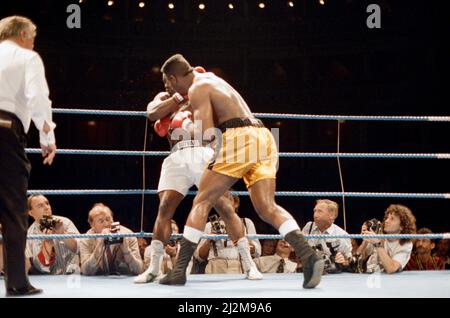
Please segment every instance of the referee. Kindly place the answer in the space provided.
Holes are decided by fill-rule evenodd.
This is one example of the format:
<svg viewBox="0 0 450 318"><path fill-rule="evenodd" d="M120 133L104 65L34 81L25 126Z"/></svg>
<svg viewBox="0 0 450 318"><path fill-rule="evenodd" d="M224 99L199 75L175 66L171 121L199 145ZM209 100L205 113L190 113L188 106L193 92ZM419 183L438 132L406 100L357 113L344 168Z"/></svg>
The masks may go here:
<svg viewBox="0 0 450 318"><path fill-rule="evenodd" d="M31 166L25 153L28 130L32 119L40 134L40 143L45 164L51 165L56 154L56 147L54 130L56 126L52 119L51 101L49 99L49 91L45 76L44 65L39 55L33 51L36 28L32 21L27 18L18 16L10 16L0 20L0 220L3 230L3 246L6 295L11 296L30 295L40 293L41 289L34 288L29 282L25 269L25 250L28 221L26 196Z"/></svg>

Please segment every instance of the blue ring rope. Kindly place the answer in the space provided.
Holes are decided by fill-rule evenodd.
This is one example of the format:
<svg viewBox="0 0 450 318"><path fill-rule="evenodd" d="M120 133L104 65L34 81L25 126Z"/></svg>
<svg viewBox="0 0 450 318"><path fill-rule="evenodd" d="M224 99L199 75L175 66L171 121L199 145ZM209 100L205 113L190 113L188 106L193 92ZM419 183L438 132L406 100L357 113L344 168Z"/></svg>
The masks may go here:
<svg viewBox="0 0 450 318"><path fill-rule="evenodd" d="M344 195L348 197L383 198L405 198L428 199L450 199L450 193L398 193L376 192L327 192L319 191L321 192L305 191L278 191L274 193L277 196L300 197L340 197ZM66 190L28 190L27 195L39 194L46 195L138 195L143 195L141 194L151 195L158 194L157 190L122 189L79 189L77 190L70 189ZM233 191L232 194L248 196L248 191ZM195 195L198 191L189 191L187 195Z"/></svg>
<svg viewBox="0 0 450 318"><path fill-rule="evenodd" d="M450 116L370 116L348 115L319 115L299 114L277 113L254 113L255 116L261 118L286 119L309 120L337 120L360 121L405 121L438 122L450 122ZM58 114L90 115L124 116L145 117L147 116L146 111L130 111L108 110L82 109L66 108L53 108L53 113Z"/></svg>
<svg viewBox="0 0 450 318"><path fill-rule="evenodd" d="M373 238L386 239L419 239L423 238L428 239L450 239L450 233L439 233L435 234L376 234L372 235L362 234L329 235L325 234L313 234L305 235L305 238L310 239L369 239ZM152 237L154 233L137 232L139 233L121 233L99 234L50 234L42 235L36 234L27 236L27 240L44 240L53 239L60 240L64 239L87 238L118 238L141 237ZM283 239L284 237L279 234L249 234L245 236L250 240L261 239ZM227 235L223 234L219 235L205 234L201 237L204 239L229 239ZM184 234L174 234L169 238L172 240L182 238ZM2 236L0 234L0 240L2 240Z"/></svg>
<svg viewBox="0 0 450 318"><path fill-rule="evenodd" d="M332 153L310 152L280 152L278 157L297 158L334 158L338 157L345 158L380 158L403 159L450 159L450 153L403 153ZM80 149L57 149L56 153L63 155L101 155L124 156L166 156L170 154L170 151L138 151L116 150L102 150ZM38 148L27 148L26 151L29 154L40 154L42 151Z"/></svg>

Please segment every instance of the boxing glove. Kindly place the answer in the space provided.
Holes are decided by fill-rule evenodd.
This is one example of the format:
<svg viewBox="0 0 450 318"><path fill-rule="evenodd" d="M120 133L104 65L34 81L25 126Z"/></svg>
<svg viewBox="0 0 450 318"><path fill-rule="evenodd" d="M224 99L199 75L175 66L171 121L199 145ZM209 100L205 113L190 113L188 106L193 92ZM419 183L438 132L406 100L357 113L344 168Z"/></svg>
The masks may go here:
<svg viewBox="0 0 450 318"><path fill-rule="evenodd" d="M154 127L155 132L161 137L165 137L167 134L170 128L171 121L170 116L168 116L161 119L159 119L155 122Z"/></svg>
<svg viewBox="0 0 450 318"><path fill-rule="evenodd" d="M199 73L204 73L207 71L201 66L197 66L193 68L195 69L194 70Z"/></svg>
<svg viewBox="0 0 450 318"><path fill-rule="evenodd" d="M171 123L170 126L172 129L181 128L188 130L188 126L193 123L192 122L191 117L192 119L192 113L188 111L184 111L177 113L173 118Z"/></svg>

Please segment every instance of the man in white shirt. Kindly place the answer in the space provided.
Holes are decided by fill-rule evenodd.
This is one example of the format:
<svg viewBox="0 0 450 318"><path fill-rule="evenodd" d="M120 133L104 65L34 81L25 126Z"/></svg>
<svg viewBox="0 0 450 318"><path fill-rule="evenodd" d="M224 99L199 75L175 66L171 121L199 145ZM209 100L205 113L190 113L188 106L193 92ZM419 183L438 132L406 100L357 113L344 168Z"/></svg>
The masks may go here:
<svg viewBox="0 0 450 318"><path fill-rule="evenodd" d="M289 243L284 240L278 240L276 246L275 254L271 255L263 256L256 258L254 260L259 270L263 273L296 273L297 268L297 264L289 259L289 257L293 251L292 247Z"/></svg>
<svg viewBox="0 0 450 318"><path fill-rule="evenodd" d="M385 272L389 274L401 272L408 262L410 258L413 246L411 239L392 239L386 240L374 238L375 239L364 239L362 244L358 249L358 253L360 253L363 260L367 258L367 267L366 271L370 273L377 272ZM402 205L390 205L385 212L383 224L383 233L390 234L412 234L416 233L416 220L410 209ZM367 227L365 222L362 227L362 234L374 235L377 234Z"/></svg>
<svg viewBox="0 0 450 318"><path fill-rule="evenodd" d="M179 244L178 240L174 240L168 242L164 247L164 252L163 259L160 265L160 269L161 273L166 274L169 270L173 269L174 265L176 262L177 253L179 249ZM145 268L149 268L151 261L151 246L147 246L145 249L143 259ZM172 218L171 222L171 226L172 234L179 234L179 229L177 223Z"/></svg>
<svg viewBox="0 0 450 318"><path fill-rule="evenodd" d="M29 258L35 273L44 274L50 274L54 275L80 273L79 258L79 248L78 239L72 238L61 240L57 239L45 240L28 240L25 253L27 258ZM71 220L65 217L54 215L50 204L47 198L42 195L33 195L28 198L29 215L35 220L28 230L28 235L57 234L79 234L78 230Z"/></svg>
<svg viewBox="0 0 450 318"><path fill-rule="evenodd" d="M194 257L201 262L207 261L205 272L207 274L220 274L225 273L236 274L245 273L248 267L256 266L252 260L249 265L241 258L236 241L226 240L222 239L214 240L209 239L207 240L201 240L194 254ZM206 224L204 233L209 234L226 234L226 224L221 218L215 219L213 214L207 224ZM254 223L248 218L241 218L245 236L246 234L257 234ZM252 257L259 257L261 254L261 245L259 240L249 240L250 253ZM257 268L252 269L261 280L262 276L257 272ZM217 231L219 227L221 228L223 233L218 233ZM236 212L239 210L234 206ZM231 199L234 200L233 196ZM214 222L216 226L213 225Z"/></svg>
<svg viewBox="0 0 450 318"><path fill-rule="evenodd" d="M81 273L85 275L139 275L143 270L143 262L140 253L137 238L133 237L126 237L122 239L86 238L81 238L80 243ZM93 206L88 215L88 221L91 227L85 234L133 233L131 230L121 225L114 222L112 209L102 203L98 203Z"/></svg>
<svg viewBox="0 0 450 318"><path fill-rule="evenodd" d="M342 271L342 267L348 266L352 255L352 247L350 239L308 239L308 243L317 250L324 257L326 265L324 270L329 273L334 273ZM338 215L339 206L336 202L329 200L317 200L314 209L314 222L308 222L305 226L302 231L304 235L315 234L342 235L347 235L348 233L334 223L334 222Z"/></svg>
<svg viewBox="0 0 450 318"><path fill-rule="evenodd" d="M5 282L6 292L8 296L35 294L43 291L32 287L28 280L25 269L25 251L28 222L26 193L28 186L28 179L31 167L25 153L26 137L32 119L40 134L40 140L44 164L52 164L56 151L56 147L54 131L55 125L52 120L51 104L43 63L38 53L33 51L36 27L28 18L16 16L11 16L0 20L0 171L0 222L3 226L3 231L5 267Z"/></svg>

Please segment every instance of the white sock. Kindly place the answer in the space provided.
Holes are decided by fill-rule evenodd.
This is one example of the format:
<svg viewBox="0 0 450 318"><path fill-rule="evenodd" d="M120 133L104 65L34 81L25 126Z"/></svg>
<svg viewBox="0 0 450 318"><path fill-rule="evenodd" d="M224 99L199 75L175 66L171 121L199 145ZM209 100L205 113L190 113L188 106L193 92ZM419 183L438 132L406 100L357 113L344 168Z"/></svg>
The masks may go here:
<svg viewBox="0 0 450 318"><path fill-rule="evenodd" d="M237 241L237 248L243 262L244 268L246 272L254 265L256 266L253 261L250 252L249 243L248 239L244 236Z"/></svg>
<svg viewBox="0 0 450 318"><path fill-rule="evenodd" d="M161 264L163 260L164 252L164 246L162 242L158 240L152 240L150 247L151 251L150 272L155 275L156 275L160 272Z"/></svg>
<svg viewBox="0 0 450 318"><path fill-rule="evenodd" d="M198 244L200 240L203 235L203 231L200 231L194 228L187 226L184 227L183 237L190 241L190 242Z"/></svg>
<svg viewBox="0 0 450 318"><path fill-rule="evenodd" d="M290 219L286 221L279 227L279 229L278 230L281 235L284 236L289 233L296 230L300 230L300 228L296 221L294 219Z"/></svg>

